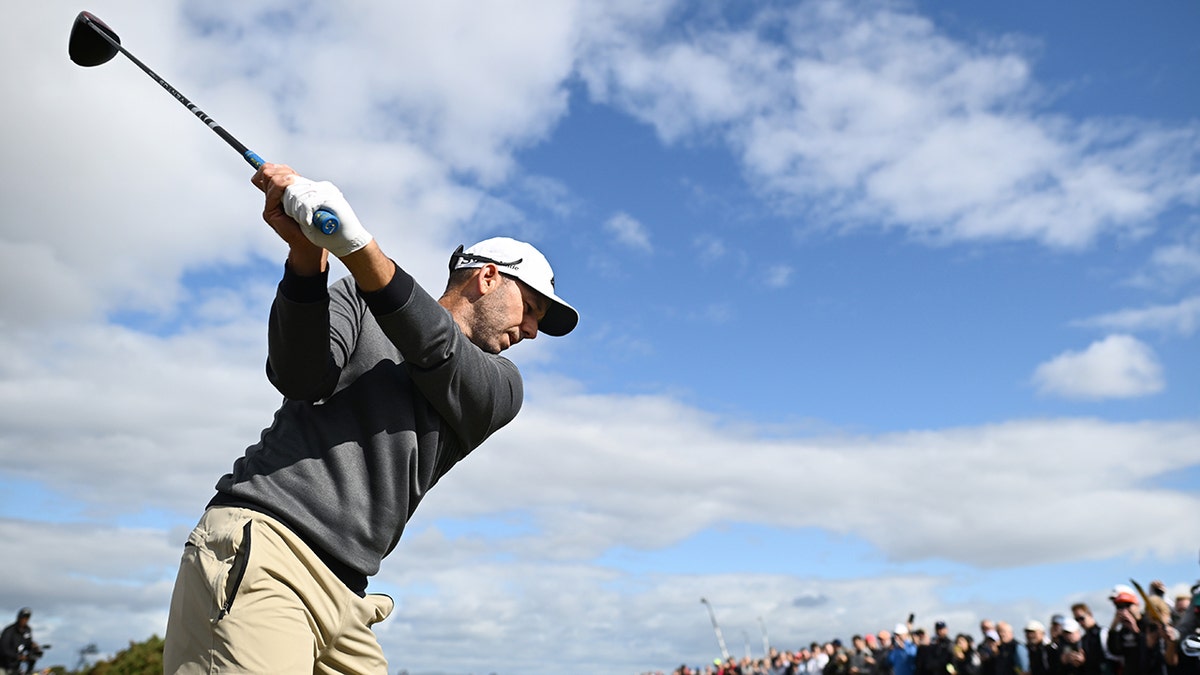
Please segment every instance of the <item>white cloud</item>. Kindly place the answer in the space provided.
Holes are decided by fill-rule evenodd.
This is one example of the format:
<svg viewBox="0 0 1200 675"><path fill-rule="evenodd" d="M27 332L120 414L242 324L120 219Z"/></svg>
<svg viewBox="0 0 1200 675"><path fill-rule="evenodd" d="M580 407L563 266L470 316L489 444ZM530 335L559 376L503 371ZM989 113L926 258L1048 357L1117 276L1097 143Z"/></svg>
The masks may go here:
<svg viewBox="0 0 1200 675"><path fill-rule="evenodd" d="M983 426L874 435L764 438L669 396L590 395L569 381L533 377L525 412L459 466L428 495L397 551L386 561L372 588L398 598L397 612L377 629L394 666L424 671L452 663L458 671L481 672L496 653L515 672L558 673L567 662L580 672L615 672L625 659L670 660L713 650L698 596L715 602L725 626L752 626L764 615L778 644L796 645L802 637L841 635L889 625L909 611L938 612L959 626L974 624L983 613L1020 620L1049 615L1053 604L1034 604L1017 594L1007 603L952 602L943 597L963 582L952 574L842 573L832 579L801 569L790 572L741 572L743 562L708 552L703 573L661 574L623 565L613 551L653 557L702 533L744 521L769 529L781 539L760 544L768 551L812 530L861 539L875 555L900 563L933 559L974 566L976 578L990 570L1121 556L1190 556L1199 529L1161 514L1196 512L1200 502L1194 493L1155 489L1154 479L1196 464L1200 427L1194 422L1109 423L1087 419L1030 420ZM67 416L59 439L30 438L20 461L64 488L63 499L185 514L167 528L123 528L89 522L0 520L5 540L26 542L28 551L0 582L0 602L36 605L42 638L68 649L73 640L98 641L109 651L163 629L165 608L184 533L197 518L210 486L252 434L251 418L269 414L263 404L239 402L214 407L208 427L234 430L216 435L161 423L195 402L167 394L155 410L123 401L131 384L97 418L136 406L110 423L151 439L141 450L71 443L95 432ZM825 606L801 606L793 598L830 597ZM245 372L226 384L245 386L262 374ZM1106 528L1093 528L1097 505L1104 504ZM937 525L896 527L896 504L903 504L904 523ZM52 477L73 462L83 464L74 474ZM462 526L509 519L509 527ZM913 489L937 475L937 490ZM546 643L561 657L544 664ZM121 622L95 620L116 612L127 619ZM197 371L221 357L204 354Z"/></svg>
<svg viewBox="0 0 1200 675"><path fill-rule="evenodd" d="M359 5L334 12L282 3L156 3L152 12L128 0L112 0L92 9L118 33L129 48L243 142L269 160L284 161L313 177L334 179L380 242L403 240L416 277L440 279L446 252L464 240L482 195L458 183L464 175L490 185L512 175L512 151L541 139L566 111L565 80L571 71L579 7L571 2L526 3L518 7L449 2L432 5ZM18 254L0 273L0 321L26 323L103 316L113 311L170 312L183 300L182 274L199 269L281 259L282 243L258 218L262 197L247 183L251 170L229 147L123 57L96 68L79 68L66 58L65 40L78 9L48 5L22 8L18 36L0 45L7 69L5 83L24 98L0 131L8 166L23 169L5 173L6 207L12 213L37 214L36 226L6 228L0 242ZM320 34L321 50L310 49L315 34Z"/></svg>
<svg viewBox="0 0 1200 675"><path fill-rule="evenodd" d="M837 219L857 225L873 218L946 239L1026 238L1057 245L1079 244L1108 231L1128 231L1199 190L1189 167L1196 143L1188 131L1053 119L1022 110L1031 90L1029 59L1007 47L973 48L947 39L926 20L893 10L862 17L835 3L804 3L782 19L769 12L756 20L764 32L696 29L690 42L664 42L658 28L673 2L369 3L330 9L285 3L99 1L95 9L135 51L252 148L340 185L381 242L400 241L418 279L441 281L447 250L493 226L516 227L527 215L471 184L495 185L513 176L513 152L543 139L566 112L566 85L576 67L595 96L632 112L674 141L725 139L759 189L786 200L828 196ZM1172 560L1200 536L1193 523L1161 517L1198 511L1195 493L1153 488L1155 479L1195 464L1200 431L1194 421L1035 420L874 435L761 436L737 420L722 419L685 403L693 395L602 395L550 375L530 377L524 414L439 483L377 582L400 598L397 614L378 628L394 668L484 671L501 657L513 672L628 672L713 652L700 595L712 597L732 626L766 616L782 645L818 630L844 636L914 609L945 608L956 575L747 573L734 566L695 573L639 572L618 555L652 556L735 522L754 523L789 539L814 530L862 540L869 553L895 562L946 560L974 571L1116 557ZM88 71L67 62L63 43L76 9L23 2L11 38L0 44L8 89L21 94L0 131L6 154L6 209L36 222L0 233L11 259L0 270L0 477L0 539L21 547L0 583L0 610L33 604L38 637L56 644L55 661L73 661L73 645L96 641L108 652L161 630L180 545L220 477L269 420L279 397L263 379L263 324L284 247L259 220L260 199L246 181L250 170L174 101L123 59ZM1163 387L1152 351L1129 337L1056 361L1044 384L1106 397ZM737 336L734 299L706 298L704 304L673 307L674 315L717 328L697 337L718 352ZM576 208L565 183L536 177L505 185L559 218ZM701 260L750 268L738 241L709 234L694 239ZM641 354L662 347L615 318L602 337ZM529 373L554 362L555 343L538 340L515 356ZM1184 326L1187 300L1177 310L1122 318L1129 326ZM646 229L627 215L610 230L633 248L652 248ZM1154 265L1189 277L1191 248L1156 253ZM165 336L104 322L119 310L136 311ZM198 290L182 281L186 273L224 275L236 285ZM988 613L1016 618L1031 610L1019 599ZM977 619L975 604L946 610L965 627ZM456 531L511 515L519 527ZM839 608L797 606L800 598L831 598ZM1095 528L1096 505L1107 507L1106 528ZM914 527L897 528L894 503Z"/></svg>
<svg viewBox="0 0 1200 675"><path fill-rule="evenodd" d="M1196 203L1200 180L1195 164L1200 150L1200 132L1191 127L1165 128L1113 120L1074 120L1041 114L1030 103L1038 99L1029 58L1007 41L979 48L943 35L932 21L885 3L850 4L818 1L803 3L786 13L763 15L747 29L697 29L685 42L660 44L634 33L597 45L580 69L593 95L653 124L666 142L719 135L732 147L759 188L794 208L817 211L823 220L855 226L901 226L918 236L946 240L1034 240L1053 247L1080 247L1107 233L1143 233L1155 217L1175 205ZM784 40L766 36L784 32Z"/></svg>
<svg viewBox="0 0 1200 675"><path fill-rule="evenodd" d="M701 235L696 238L693 243L698 252L701 260L707 263L712 263L724 257L727 252L727 244L721 239L711 235Z"/></svg>
<svg viewBox="0 0 1200 675"><path fill-rule="evenodd" d="M615 550L650 556L730 523L751 522L783 536L817 530L859 538L880 555L896 561L947 560L983 570L1120 556L1183 556L1196 535L1161 513L1192 513L1200 506L1195 494L1153 488L1155 478L1195 464L1200 428L1193 422L1108 423L1094 420L1039 420L889 434L767 438L666 395L601 395L585 392L576 382L531 374L526 408L518 419L462 463L428 496L396 553L386 561L374 588L399 598L399 609L378 631L394 665L425 670L447 664L481 673L489 654L501 654L514 671L560 673L564 662L578 663L578 672L614 672L625 658L669 660L710 650L696 598L710 596L733 626L766 615L782 644L811 633L817 619L833 636L878 626L879 618L933 607L969 625L985 607L948 605L940 596L959 581L934 575L842 575L836 582L804 573L726 572L714 557L702 574L642 573L604 558ZM8 541L26 541L30 552L0 583L0 606L36 604L39 634L68 649L73 640L97 641L108 651L161 630L180 543L211 493L211 486L269 419L276 396L263 381L258 315L264 294L236 321L162 339L120 330L82 332L69 340L5 335L0 393L6 477L43 487L55 502L82 515L64 524L54 510L32 509L26 519L0 521ZM831 617L825 607L795 608L790 600L818 591L849 609ZM150 529L112 526L104 518L139 518L170 522ZM937 523L936 527L897 528L893 511L878 505L903 503L909 523ZM464 525L511 517L517 525L451 534ZM1016 599L992 615L1022 617L1029 608ZM1106 504L1107 528L1094 529L1095 504ZM563 658L538 664L547 643ZM938 490L913 490L935 474ZM796 508L798 495L820 509ZM95 620L118 611L123 622ZM477 648L462 652L464 638Z"/></svg>
<svg viewBox="0 0 1200 675"><path fill-rule="evenodd" d="M1158 331L1188 336L1194 334L1200 325L1200 295L1184 299L1173 305L1161 305L1137 309L1126 309L1078 321L1078 325L1130 332L1135 331Z"/></svg>
<svg viewBox="0 0 1200 675"><path fill-rule="evenodd" d="M1145 269L1133 277L1130 283L1135 286L1150 288L1176 288L1200 278L1200 235L1189 242L1177 243L1155 249Z"/></svg>
<svg viewBox="0 0 1200 675"><path fill-rule="evenodd" d="M652 247L647 230L642 223L626 213L620 212L609 218L604 224L604 229L612 235L618 242L627 247L646 252L652 251Z"/></svg>
<svg viewBox="0 0 1200 675"><path fill-rule="evenodd" d="M1076 399L1132 398L1160 392L1164 386L1162 368L1150 347L1130 335L1110 335L1105 339L1095 342L1081 352L1068 351L1038 366L1033 379L1040 392Z"/></svg>
<svg viewBox="0 0 1200 675"><path fill-rule="evenodd" d="M772 265L765 270L765 282L768 287L777 289L786 287L789 284L794 271L793 267L786 265Z"/></svg>

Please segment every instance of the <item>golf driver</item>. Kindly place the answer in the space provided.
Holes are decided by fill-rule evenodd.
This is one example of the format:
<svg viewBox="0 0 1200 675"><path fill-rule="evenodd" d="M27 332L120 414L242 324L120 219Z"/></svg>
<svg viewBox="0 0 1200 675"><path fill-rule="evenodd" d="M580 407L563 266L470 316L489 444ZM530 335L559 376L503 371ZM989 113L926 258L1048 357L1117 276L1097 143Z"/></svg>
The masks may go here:
<svg viewBox="0 0 1200 675"><path fill-rule="evenodd" d="M232 147L256 170L264 164L263 159L244 145L168 83L121 45L119 36L107 25L91 13L82 10L76 18L69 38L69 56L75 64L86 67L98 66L110 61L120 51ZM326 210L317 210L313 217L314 224L326 235L336 232L340 223L333 212Z"/></svg>

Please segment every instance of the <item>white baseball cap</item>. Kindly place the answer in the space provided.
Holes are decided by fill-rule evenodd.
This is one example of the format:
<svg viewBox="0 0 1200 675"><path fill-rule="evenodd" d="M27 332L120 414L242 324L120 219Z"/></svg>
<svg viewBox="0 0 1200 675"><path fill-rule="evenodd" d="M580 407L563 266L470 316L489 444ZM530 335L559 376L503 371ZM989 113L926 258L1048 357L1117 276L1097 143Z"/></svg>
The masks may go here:
<svg viewBox="0 0 1200 675"><path fill-rule="evenodd" d="M518 279L552 302L538 326L539 331L552 336L562 336L572 331L578 323L579 314L572 306L556 295L554 272L543 254L530 244L506 237L495 237L480 242L466 249L460 245L452 255L449 264L450 271L483 267L487 264L495 264L503 274Z"/></svg>

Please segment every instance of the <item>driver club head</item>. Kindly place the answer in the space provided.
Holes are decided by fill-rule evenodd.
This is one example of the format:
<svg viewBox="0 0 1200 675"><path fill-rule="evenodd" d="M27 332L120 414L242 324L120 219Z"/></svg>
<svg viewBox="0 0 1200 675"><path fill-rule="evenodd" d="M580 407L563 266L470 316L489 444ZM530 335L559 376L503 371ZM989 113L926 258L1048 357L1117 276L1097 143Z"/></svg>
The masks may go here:
<svg viewBox="0 0 1200 675"><path fill-rule="evenodd" d="M120 44L120 39L114 31L91 13L84 11L77 16L70 35L69 44L69 55L71 60L78 65L88 67L101 65L112 59L119 52L115 44Z"/></svg>

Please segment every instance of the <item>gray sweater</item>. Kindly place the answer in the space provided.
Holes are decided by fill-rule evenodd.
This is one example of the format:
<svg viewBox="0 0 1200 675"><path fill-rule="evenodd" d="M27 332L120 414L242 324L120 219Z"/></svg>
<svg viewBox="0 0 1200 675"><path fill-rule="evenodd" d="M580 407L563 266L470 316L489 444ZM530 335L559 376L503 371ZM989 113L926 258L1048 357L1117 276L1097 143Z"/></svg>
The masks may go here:
<svg viewBox="0 0 1200 675"><path fill-rule="evenodd" d="M275 516L308 542L352 590L362 593L367 577L377 573L382 559L395 547L409 518L425 494L453 465L517 415L523 399L522 379L515 365L506 358L481 351L463 335L448 312L398 267L389 287L372 293L360 293L349 276L326 288L327 277L301 278L286 270L270 314L267 377L285 398L271 425L218 482L212 504L243 505Z"/></svg>

